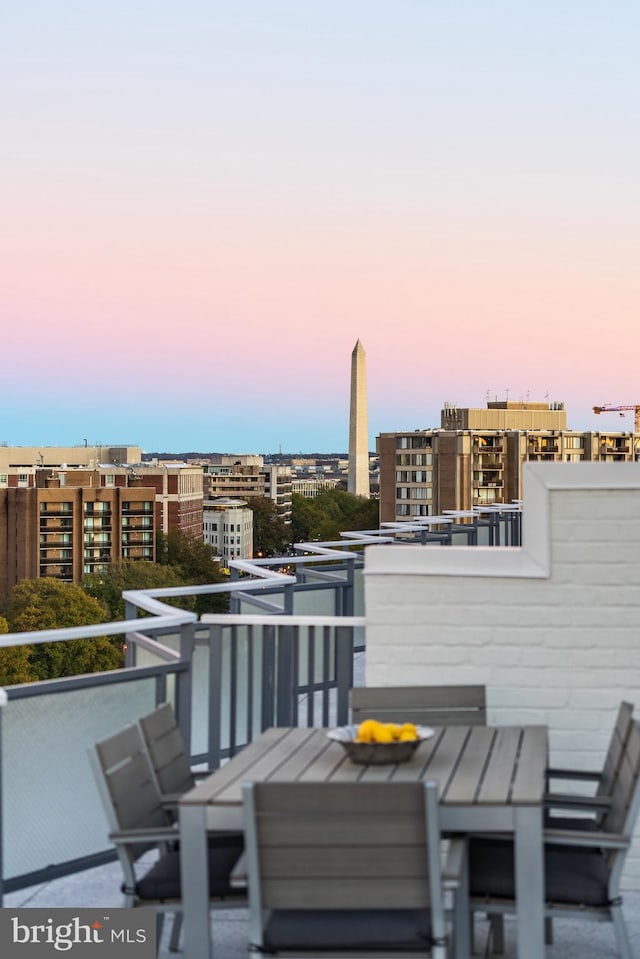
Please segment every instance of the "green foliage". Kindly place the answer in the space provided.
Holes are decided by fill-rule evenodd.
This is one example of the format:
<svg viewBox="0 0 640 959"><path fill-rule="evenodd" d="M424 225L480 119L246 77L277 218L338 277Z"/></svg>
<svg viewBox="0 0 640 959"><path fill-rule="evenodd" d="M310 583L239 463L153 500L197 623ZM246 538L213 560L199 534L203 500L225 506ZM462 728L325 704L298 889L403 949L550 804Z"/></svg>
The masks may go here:
<svg viewBox="0 0 640 959"><path fill-rule="evenodd" d="M147 560L125 560L109 565L105 571L85 575L82 580L81 587L87 595L92 597L105 607L110 621L117 621L125 618L125 604L122 594L124 590L141 589L150 589L185 585L185 581L179 571L170 566L163 566ZM188 597L170 599L170 605L189 609L193 609L193 599Z"/></svg>
<svg viewBox="0 0 640 959"><path fill-rule="evenodd" d="M0 649L0 686L14 685L30 681L31 677L29 666L29 648L25 646L16 646ZM9 633L9 624L4 617L0 615L0 635Z"/></svg>
<svg viewBox="0 0 640 959"><path fill-rule="evenodd" d="M379 500L356 496L341 489L335 489L326 492L315 498L306 498L294 493L292 499L292 522L293 542L310 541L331 541L339 539L341 531L377 529L379 525Z"/></svg>
<svg viewBox="0 0 640 959"><path fill-rule="evenodd" d="M274 556L283 555L291 543L291 527L286 524L279 514L275 501L267 497L248 497L247 502L253 513L253 550L254 556Z"/></svg>
<svg viewBox="0 0 640 959"><path fill-rule="evenodd" d="M197 539L181 530L172 530L165 534L158 532L156 542L156 560L166 568L173 569L181 578L184 583L191 585L206 585L228 582L227 576L221 572L219 565L214 559L211 547L202 540ZM209 612L227 612L229 607L229 598L227 593L195 596L193 607L198 614Z"/></svg>
<svg viewBox="0 0 640 959"><path fill-rule="evenodd" d="M64 583L52 578L42 578L34 580L24 580L13 588L4 612L11 633L87 625L105 622L105 608L95 599L89 596L77 585ZM6 651L7 655L3 664L13 682L43 680L117 668L123 664L122 641L118 638L99 637L94 639L83 639L16 647Z"/></svg>

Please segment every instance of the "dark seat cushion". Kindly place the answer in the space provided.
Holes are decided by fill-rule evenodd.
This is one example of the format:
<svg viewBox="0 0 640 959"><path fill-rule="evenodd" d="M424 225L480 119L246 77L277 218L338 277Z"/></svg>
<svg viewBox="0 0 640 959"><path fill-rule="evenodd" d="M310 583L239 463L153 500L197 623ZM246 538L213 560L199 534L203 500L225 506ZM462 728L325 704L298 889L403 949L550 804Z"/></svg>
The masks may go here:
<svg viewBox="0 0 640 959"><path fill-rule="evenodd" d="M549 845L545 846L545 897L547 902L589 906L604 906L608 904L608 871L606 862L599 849ZM469 847L470 893L472 897L515 899L515 888L513 842L506 840L472 838Z"/></svg>
<svg viewBox="0 0 640 959"><path fill-rule="evenodd" d="M276 952L280 949L337 950L372 950L424 951L431 946L431 931L430 914L428 910L273 910L265 929L263 951Z"/></svg>
<svg viewBox="0 0 640 959"><path fill-rule="evenodd" d="M224 897L232 894L237 895L237 890L233 889L230 883L230 875L244 848L243 833L233 833L225 836L219 835L209 839L208 846L209 868L209 893L211 898ZM141 877L136 885L136 894L142 901L158 900L162 901L179 900L181 896L180 854L178 850L171 850L160 857L145 875Z"/></svg>

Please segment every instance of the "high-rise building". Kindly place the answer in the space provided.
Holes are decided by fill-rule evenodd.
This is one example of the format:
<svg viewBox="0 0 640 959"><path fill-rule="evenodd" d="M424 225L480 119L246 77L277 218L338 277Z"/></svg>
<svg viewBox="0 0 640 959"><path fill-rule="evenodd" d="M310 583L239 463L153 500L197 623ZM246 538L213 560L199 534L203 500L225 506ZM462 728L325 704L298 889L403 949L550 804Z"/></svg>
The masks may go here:
<svg viewBox="0 0 640 959"><path fill-rule="evenodd" d="M154 489L126 486L63 485L57 477L49 475L40 486L0 488L0 595L6 595L20 580L51 576L66 582L79 582L85 573L99 572L111 563L124 559L155 559Z"/></svg>
<svg viewBox="0 0 640 959"><path fill-rule="evenodd" d="M203 537L202 467L174 463L161 466L137 463L133 465L103 463L93 466L88 455L86 464L48 466L18 465L26 456L12 452L11 461L18 461L0 472L0 595L5 594L22 579L52 576L68 582L78 582L85 573L98 572L109 564L124 559L155 560L155 531L180 530L198 539Z"/></svg>
<svg viewBox="0 0 640 959"><path fill-rule="evenodd" d="M366 355L359 338L352 352L351 363L350 398L349 443L348 491L354 495L370 497L367 398L366 371Z"/></svg>
<svg viewBox="0 0 640 959"><path fill-rule="evenodd" d="M477 506L511 502L522 498L522 464L531 461L581 462L585 461L616 462L640 460L640 434L567 430L567 415L562 403L492 402L485 408L459 408L452 404L445 404L439 429L403 431L381 434L376 438L380 459L380 518L382 522L401 521L423 516L438 515L447 510L468 510Z"/></svg>

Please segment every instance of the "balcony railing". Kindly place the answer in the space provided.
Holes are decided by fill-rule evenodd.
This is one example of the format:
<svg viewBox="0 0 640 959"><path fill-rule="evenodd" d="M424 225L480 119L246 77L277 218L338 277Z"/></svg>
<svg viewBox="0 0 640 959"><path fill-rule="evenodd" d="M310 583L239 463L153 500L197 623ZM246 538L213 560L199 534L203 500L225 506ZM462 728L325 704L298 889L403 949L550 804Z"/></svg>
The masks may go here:
<svg viewBox="0 0 640 959"><path fill-rule="evenodd" d="M298 555L232 563L231 583L125 592L126 620L119 622L0 636L0 648L108 636L121 637L127 651L124 669L8 687L6 704L0 711L0 820L3 826L0 848L0 894L26 887L115 858L86 752L92 745L153 709L160 702L171 700L193 759L214 768L271 725L328 725L347 722L348 691L354 682L354 664L365 646L362 575L364 545L414 537L413 524L396 524L403 529L347 533L340 542L300 544ZM229 592L231 613L201 617L171 606L173 598L221 593ZM475 542L476 531L501 522L498 512L484 519L471 513L466 528L449 518L440 518L440 529L452 526L464 542Z"/></svg>

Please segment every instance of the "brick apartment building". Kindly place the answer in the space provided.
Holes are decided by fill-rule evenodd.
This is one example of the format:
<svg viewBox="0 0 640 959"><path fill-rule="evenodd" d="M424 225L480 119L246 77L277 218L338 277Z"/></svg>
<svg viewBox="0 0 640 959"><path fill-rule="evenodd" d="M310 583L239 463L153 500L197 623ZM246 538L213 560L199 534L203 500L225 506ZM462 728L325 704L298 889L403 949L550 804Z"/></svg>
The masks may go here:
<svg viewBox="0 0 640 959"><path fill-rule="evenodd" d="M183 464L152 466L129 462L138 448L21 448L0 448L0 595L4 595L21 579L51 576L70 582L78 582L85 573L93 572L121 559L155 560L155 533L179 529L197 538L203 538L202 468ZM116 463L96 462L96 454L115 450L120 454Z"/></svg>
<svg viewBox="0 0 640 959"><path fill-rule="evenodd" d="M615 462L636 461L640 456L640 435L632 433L575 431L567 429L567 415L563 404L505 402L489 402L486 408L460 408L448 403L441 413L441 428L383 433L377 437L377 448L380 458L380 518L382 522L403 521L422 516L439 515L445 510L465 510L494 503L509 503L522 498L522 467L525 462L540 461L571 462Z"/></svg>

